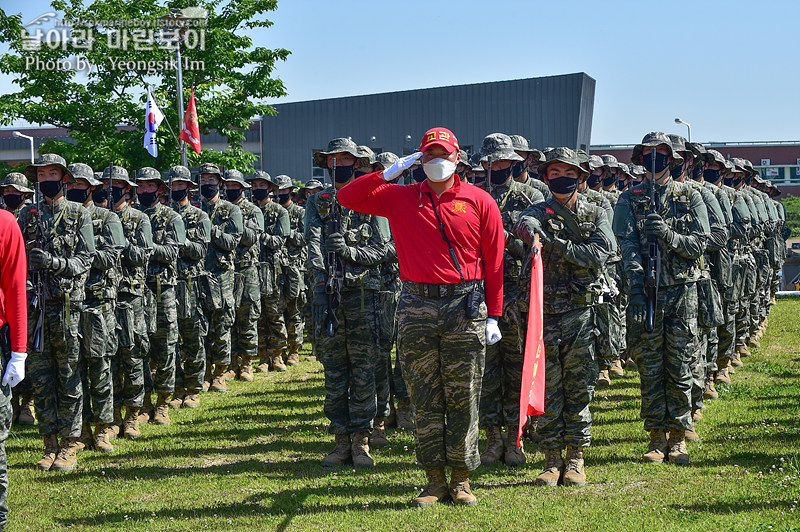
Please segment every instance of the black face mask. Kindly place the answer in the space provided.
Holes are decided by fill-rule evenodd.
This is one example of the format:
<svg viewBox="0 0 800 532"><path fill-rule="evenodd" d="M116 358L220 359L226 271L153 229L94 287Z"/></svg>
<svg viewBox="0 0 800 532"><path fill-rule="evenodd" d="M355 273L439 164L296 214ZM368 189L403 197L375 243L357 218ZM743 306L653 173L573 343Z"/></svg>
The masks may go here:
<svg viewBox="0 0 800 532"><path fill-rule="evenodd" d="M252 193L254 198L255 199L260 202L261 201L265 200L269 195L269 189L254 189Z"/></svg>
<svg viewBox="0 0 800 532"><path fill-rule="evenodd" d="M51 181L44 181L39 184L41 192L47 197L52 199L58 194L62 187L61 182Z"/></svg>
<svg viewBox="0 0 800 532"><path fill-rule="evenodd" d="M71 201L81 204L85 203L88 196L88 189L81 189L73 188L67 190L66 194L66 198Z"/></svg>
<svg viewBox="0 0 800 532"><path fill-rule="evenodd" d="M671 175L673 179L677 179L681 176L683 172L683 168L682 165L674 167L670 171L670 175Z"/></svg>
<svg viewBox="0 0 800 532"><path fill-rule="evenodd" d="M241 196L243 190L239 189L226 189L226 194L227 200L231 202L235 202L238 201Z"/></svg>
<svg viewBox="0 0 800 532"><path fill-rule="evenodd" d="M695 166L692 170L692 177L694 180L698 180L704 175L704 171L702 167L703 166Z"/></svg>
<svg viewBox="0 0 800 532"><path fill-rule="evenodd" d="M669 156L664 154L658 153L656 151L655 168L655 173L658 174L664 171L669 165ZM647 151L649 152L644 153L642 160L642 166L644 166L647 171L652 171L653 162L652 157L652 151Z"/></svg>
<svg viewBox="0 0 800 532"><path fill-rule="evenodd" d="M609 187L613 185L616 181L616 177L613 175L604 178L602 183L604 187Z"/></svg>
<svg viewBox="0 0 800 532"><path fill-rule="evenodd" d="M412 177L415 182L419 183L425 181L427 177L422 166L420 166L412 170Z"/></svg>
<svg viewBox="0 0 800 532"><path fill-rule="evenodd" d="M710 183L715 183L719 180L720 174L720 170L707 169L703 171L703 176L704 180Z"/></svg>
<svg viewBox="0 0 800 532"><path fill-rule="evenodd" d="M157 198L157 194L153 192L146 193L138 193L137 195L140 204L146 208L151 207L155 202Z"/></svg>
<svg viewBox="0 0 800 532"><path fill-rule="evenodd" d="M103 188L95 191L92 196L93 202L96 203L102 203L107 201L108 197L107 193L107 189Z"/></svg>
<svg viewBox="0 0 800 532"><path fill-rule="evenodd" d="M508 168L501 170L492 170L491 175L491 180L492 184L497 185L503 184L508 180L511 175L512 168L510 165Z"/></svg>
<svg viewBox="0 0 800 532"><path fill-rule="evenodd" d="M282 205L286 204L289 200L290 199L290 195L291 194L288 193L284 194L278 194L277 198L279 203Z"/></svg>
<svg viewBox="0 0 800 532"><path fill-rule="evenodd" d="M120 187L112 186L112 199L114 204L118 203L123 197L125 194L125 189Z"/></svg>
<svg viewBox="0 0 800 532"><path fill-rule="evenodd" d="M593 189L600 184L600 183L602 179L602 174L599 175L595 174L590 174L587 179L587 184L588 188Z"/></svg>
<svg viewBox="0 0 800 532"><path fill-rule="evenodd" d="M566 194L572 193L576 188L578 180L576 177L562 176L553 178L549 178L548 183L549 188L553 193Z"/></svg>
<svg viewBox="0 0 800 532"><path fill-rule="evenodd" d="M335 182L340 183L345 183L350 180L354 176L355 168L354 164L349 166L338 166L335 168L335 172L329 168L328 171L329 175Z"/></svg>
<svg viewBox="0 0 800 532"><path fill-rule="evenodd" d="M619 190L623 190L626 186L626 184L625 180L618 180L617 183L617 187Z"/></svg>
<svg viewBox="0 0 800 532"><path fill-rule="evenodd" d="M219 191L219 185L214 185L209 184L205 185L201 185L200 190L203 197L207 199L211 199L217 195Z"/></svg>
<svg viewBox="0 0 800 532"><path fill-rule="evenodd" d="M371 173L369 171L357 170L354 173L355 178L358 178L368 174L369 173Z"/></svg>
<svg viewBox="0 0 800 532"><path fill-rule="evenodd" d="M523 161L519 161L512 166L512 176L515 178L519 177L524 171L525 169L525 162Z"/></svg>
<svg viewBox="0 0 800 532"><path fill-rule="evenodd" d="M182 190L172 190L171 193L171 197L174 202L180 202L187 197L188 193L188 189L184 189Z"/></svg>
<svg viewBox="0 0 800 532"><path fill-rule="evenodd" d="M4 202L7 207L11 210L15 210L21 205L23 200L21 194L9 194L4 196L3 195Z"/></svg>

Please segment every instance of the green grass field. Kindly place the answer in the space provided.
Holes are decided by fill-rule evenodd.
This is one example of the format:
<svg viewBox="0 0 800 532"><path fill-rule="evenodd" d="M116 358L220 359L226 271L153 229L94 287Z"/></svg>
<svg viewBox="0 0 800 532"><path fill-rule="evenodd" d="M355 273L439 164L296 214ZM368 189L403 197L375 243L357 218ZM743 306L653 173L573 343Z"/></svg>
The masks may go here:
<svg viewBox="0 0 800 532"><path fill-rule="evenodd" d="M588 485L581 489L535 487L532 482L541 469L544 457L529 447L527 467L512 469L503 466L479 468L471 482L480 504L469 509L442 505L426 510L411 509L408 502L424 486L424 473L415 467L412 433L390 430L391 447L373 453L378 464L374 470L323 469L318 462L331 444L322 410L324 391L321 365L306 362L284 374L258 374L255 383L232 382L228 394L204 394L200 409L171 411L173 423L168 427L145 425L140 441L114 440L115 454L81 452L77 469L70 473L40 472L34 468L43 447L35 427L14 428L8 440L10 530L94 529L137 530L505 530L800 530L800 300L783 300L774 308L763 344L734 376L734 385L720 387L721 398L708 403L704 420L696 425L702 442L689 445L691 466L643 464L640 460L648 441L638 416L639 396L638 377L630 373L599 393L591 408L595 417L593 444L586 457Z"/></svg>

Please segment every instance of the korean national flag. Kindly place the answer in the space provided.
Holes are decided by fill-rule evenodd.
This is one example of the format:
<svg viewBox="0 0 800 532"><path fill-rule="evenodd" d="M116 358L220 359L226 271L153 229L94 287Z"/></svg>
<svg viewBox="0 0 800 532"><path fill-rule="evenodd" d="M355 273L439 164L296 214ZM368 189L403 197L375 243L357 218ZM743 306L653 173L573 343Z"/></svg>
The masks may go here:
<svg viewBox="0 0 800 532"><path fill-rule="evenodd" d="M155 102L148 86L145 118L145 124L144 147L152 157L158 157L158 149L156 139L156 130L165 117Z"/></svg>

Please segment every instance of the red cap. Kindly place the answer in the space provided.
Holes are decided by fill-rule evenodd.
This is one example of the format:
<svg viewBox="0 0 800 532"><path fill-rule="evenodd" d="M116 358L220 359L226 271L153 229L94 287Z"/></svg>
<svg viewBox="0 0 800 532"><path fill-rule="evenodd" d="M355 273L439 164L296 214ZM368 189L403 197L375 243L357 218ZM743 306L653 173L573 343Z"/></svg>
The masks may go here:
<svg viewBox="0 0 800 532"><path fill-rule="evenodd" d="M449 129L442 127L435 127L426 132L422 139L420 147L420 151L423 152L429 147L433 145L439 145L451 153L459 150L459 146L457 138Z"/></svg>

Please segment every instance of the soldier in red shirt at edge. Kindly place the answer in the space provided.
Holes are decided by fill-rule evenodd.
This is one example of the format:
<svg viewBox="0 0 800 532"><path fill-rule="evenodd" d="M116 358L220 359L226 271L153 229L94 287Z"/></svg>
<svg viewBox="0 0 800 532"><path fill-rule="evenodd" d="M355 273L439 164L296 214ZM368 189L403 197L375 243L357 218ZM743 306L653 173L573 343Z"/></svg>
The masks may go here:
<svg viewBox="0 0 800 532"><path fill-rule="evenodd" d="M476 504L476 499L470 491L468 476L480 463L478 447L478 413L486 345L496 343L501 337L497 322L502 311L504 230L497 204L488 193L462 180L454 173L460 157L457 137L447 128L437 127L426 132L421 141L420 151L399 160L387 169L357 178L338 192L339 203L351 209L388 218L396 245L403 287L397 309L399 358L408 387L416 422L417 439L416 456L427 475L428 485L412 502L412 506L425 507L449 500L456 504ZM424 182L405 185L388 183L420 158L427 178ZM453 468L448 488L445 466Z"/></svg>

